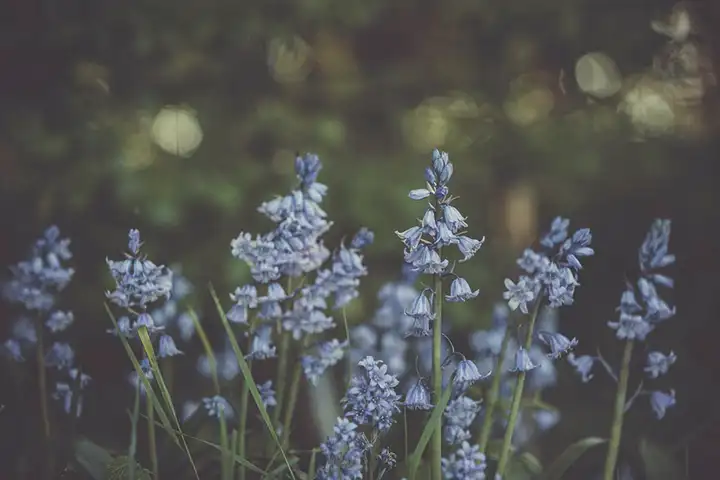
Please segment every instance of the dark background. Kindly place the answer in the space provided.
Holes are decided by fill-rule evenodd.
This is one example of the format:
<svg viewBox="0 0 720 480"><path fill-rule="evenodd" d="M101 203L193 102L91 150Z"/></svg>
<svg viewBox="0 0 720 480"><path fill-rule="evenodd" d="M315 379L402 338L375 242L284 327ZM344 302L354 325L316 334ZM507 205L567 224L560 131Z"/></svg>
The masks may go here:
<svg viewBox="0 0 720 480"><path fill-rule="evenodd" d="M674 3L660 0L434 1L425 0L171 1L10 0L0 7L0 265L16 263L47 224L56 223L72 241L77 276L62 299L78 318L73 330L80 362L95 380L80 431L101 443L120 450L126 444L129 389L122 379L129 367L120 344L104 332L110 325L103 310L103 291L111 286L103 259L120 257L128 228L140 228L150 257L164 264L179 264L198 289L195 306L210 313L205 286L211 279L219 292L227 292L245 278L244 268L230 256L229 242L240 231L263 231L269 225L254 208L291 185L294 151L316 151L325 164L320 179L330 187L325 206L335 224L326 241L331 246L363 225L375 230L376 242L366 254L370 272L349 315L354 324L372 316L377 288L397 276L403 248L392 231L408 228L419 213L406 191L422 186L422 172L433 146L448 151L457 171L451 187L475 237L487 236L486 246L463 270L482 293L476 302L452 310L454 331L467 332L488 326L490 309L502 292L502 278L515 275L513 260L557 214L571 218L573 227L591 227L596 255L583 271L576 305L561 312L562 330L578 337L582 354L598 346L606 358L618 358L619 346L605 323L613 318L625 277L636 270L637 248L654 217L672 218L676 317L650 337L653 348L676 351L679 361L657 385L677 390L678 405L657 423L644 402L635 407L625 426L630 457L642 437L673 448L680 462L689 461L690 479L712 478L720 441L718 320L718 141L720 109L712 81L718 62L720 7L711 1L688 3L696 30L688 41L698 48L702 71L689 74L704 86L685 104L668 94L679 80L656 60L677 45L650 29L650 21L666 19ZM581 385L563 362L560 384L544 396L564 413L560 424L536 443L540 458L548 462L572 441L588 435L607 436L614 386L599 374L591 385ZM601 50L615 61L624 78L623 89L610 98L591 100L575 82L574 65L580 56ZM197 149L180 156L162 149L153 136L153 119L166 106L173 106L177 123L186 110L195 114L204 135ZM0 387L0 452L16 459L32 434L17 435L18 420L37 411L33 401L18 402L9 388ZM663 94L677 121L652 132L624 109L638 83ZM10 325L15 310L0 306L0 330ZM190 134L184 132L171 143L181 150ZM531 109L527 123L518 120L517 109Z"/></svg>

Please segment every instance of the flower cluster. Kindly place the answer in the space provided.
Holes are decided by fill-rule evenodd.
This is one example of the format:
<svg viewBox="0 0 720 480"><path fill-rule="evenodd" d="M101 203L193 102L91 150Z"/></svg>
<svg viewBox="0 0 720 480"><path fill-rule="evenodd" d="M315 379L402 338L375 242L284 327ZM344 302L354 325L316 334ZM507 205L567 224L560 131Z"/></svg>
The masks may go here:
<svg viewBox="0 0 720 480"><path fill-rule="evenodd" d="M485 460L485 456L476 444L471 446L466 440L455 453L453 453L447 458L442 458L442 466L443 478L446 480L483 480L486 478L485 473L486 465Z"/></svg>
<svg viewBox="0 0 720 480"><path fill-rule="evenodd" d="M57 336L63 335L74 322L75 318L72 311L55 310L55 306L59 295L67 286L72 279L75 271L64 263L72 259L69 239L61 237L58 227L52 226L45 230L44 235L35 242L28 258L11 267L12 279L3 286L3 294L8 301L21 304L35 320L28 316L22 316L16 320L12 328L12 335L4 343L1 350L15 362L24 362L26 351L40 348L40 339L46 337L45 328L52 336L54 341L46 351L39 352L43 357L44 367L54 368L64 379L56 382L53 397L62 401L65 412L70 414L75 401L75 415L80 416L82 409L82 397L79 392L89 384L90 377L75 368L75 351L69 343L56 340Z"/></svg>
<svg viewBox="0 0 720 480"><path fill-rule="evenodd" d="M335 338L329 341L319 343L316 347L316 355L306 355L301 358L302 365L306 378L314 385L329 367L336 365L344 356L344 352L348 345L347 341L341 342Z"/></svg>
<svg viewBox="0 0 720 480"><path fill-rule="evenodd" d="M660 270L674 264L675 256L669 253L669 244L671 229L671 220L655 219L639 250L638 258L640 275L635 285L628 282L622 294L618 308L619 316L618 321L609 321L608 326L615 331L616 337L621 340L644 342L649 334L661 323L675 315L676 309L672 307L659 295L658 287L673 288L674 284L673 279ZM644 371L651 380L667 373L670 367L676 360L676 355L671 351L667 354L652 349L647 355ZM577 357L569 355L568 359L580 376L583 382L587 382L593 378L592 370L596 361L600 362L613 379L617 380L617 375L606 361L600 356L581 355ZM658 419L663 418L667 409L676 403L674 390L664 391L655 390L651 391L638 390L635 396L628 401L628 409L638 395L648 393L652 410Z"/></svg>
<svg viewBox="0 0 720 480"><path fill-rule="evenodd" d="M557 216L552 223L550 231L542 237L540 244L546 251L541 253L527 248L517 262L518 266L527 273L514 282L509 279L504 280L507 291L503 294L511 310L520 309L522 313L528 314L528 304L546 297L551 308L573 304L575 288L579 285L576 273L582 268L579 258L593 255L594 251L590 246L592 236L589 229L584 228L576 231L571 237L568 233L569 220Z"/></svg>
<svg viewBox="0 0 720 480"><path fill-rule="evenodd" d="M128 244L129 252L125 254L126 258L119 261L105 260L116 283L116 289L105 294L112 303L129 310L139 309L141 311L135 323L136 328L143 325L152 331L155 326L151 316L145 312L148 305L162 297L169 299L172 291L172 272L165 267L156 265L140 252L141 245L140 234L136 228L129 231L129 240Z"/></svg>
<svg viewBox="0 0 720 480"><path fill-rule="evenodd" d="M386 434L394 422L393 417L399 410L400 395L394 391L399 382L395 376L387 373L387 365L369 356L358 362L364 373L353 377L346 395L342 401L345 412L344 418L339 418L334 428L334 435L328 438L320 447L327 461L319 470L316 478L326 480L339 478L362 479L368 453L381 434ZM380 468L387 470L395 465L395 455L385 447L378 456ZM357 431L358 427L364 425L369 426L372 431L371 442L366 435Z"/></svg>
<svg viewBox="0 0 720 480"><path fill-rule="evenodd" d="M480 240L473 239L465 235L463 229L467 227L466 219L452 204L454 198L449 194L448 184L454 168L446 153L434 150L431 165L425 169L426 188L413 190L409 194L411 199L418 200L432 198L419 224L404 231L396 233L405 246L404 259L417 272L435 275L451 275L455 277L450 288L450 294L444 299L451 302L464 302L477 296L479 291L471 289L466 280L449 271L449 260L441 257L443 247L455 245L463 257L460 262L466 261L473 257L483 244L484 238ZM414 323L408 332L410 336L429 336L431 331L431 322L435 315L431 306L435 293L429 288L425 288L415 299L405 313L414 319Z"/></svg>
<svg viewBox="0 0 720 480"><path fill-rule="evenodd" d="M443 432L444 440L448 445L456 445L465 442L471 438L470 428L480 410L480 404L466 396L462 395L449 402L444 412L444 417L445 423Z"/></svg>

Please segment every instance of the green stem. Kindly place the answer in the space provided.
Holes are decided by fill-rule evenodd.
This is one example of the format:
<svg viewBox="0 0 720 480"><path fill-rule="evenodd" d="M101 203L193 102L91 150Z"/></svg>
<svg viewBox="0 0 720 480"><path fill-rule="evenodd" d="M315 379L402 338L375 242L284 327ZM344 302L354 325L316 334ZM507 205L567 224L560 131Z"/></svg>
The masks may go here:
<svg viewBox="0 0 720 480"><path fill-rule="evenodd" d="M618 387L615 399L613 423L612 423L609 447L604 469L604 480L613 480L615 468L619 452L622 430L630 369L630 363L632 356L633 340L626 340L618 382Z"/></svg>
<svg viewBox="0 0 720 480"><path fill-rule="evenodd" d="M510 455L512 438L518 418L526 375L525 371L519 372L517 382L513 394L510 414L507 427L503 439L496 475L501 477L504 475ZM534 327L543 302L544 293L541 292L535 303L526 332L523 347L526 351L530 350L532 343Z"/></svg>
<svg viewBox="0 0 720 480"><path fill-rule="evenodd" d="M432 364L433 372L433 387L435 402L436 406L439 403L443 393L442 382L442 344L443 340L442 333L442 313L443 291L442 276L438 274L433 275L434 285L434 295L433 299L434 307L433 334L433 346L432 350L433 358ZM432 478L435 480L442 480L442 444L443 440L442 431L442 415L438 419L432 439ZM441 247L437 251L441 255Z"/></svg>
<svg viewBox="0 0 720 480"><path fill-rule="evenodd" d="M497 404L502 376L502 368L509 344L512 337L511 329L507 326L502 340L501 347L495 366L494 373L490 388L486 400L485 414L478 439L478 443L481 453L485 454L491 433L494 419L494 411Z"/></svg>
<svg viewBox="0 0 720 480"><path fill-rule="evenodd" d="M277 406L272 413L272 422L275 427L279 426L280 417L285 396L286 384L286 376L289 352L290 348L290 333L284 330L279 320L278 326L281 336L278 357L278 369L276 383L276 396ZM288 276L286 285L288 296L292 291L292 278Z"/></svg>
<svg viewBox="0 0 720 480"><path fill-rule="evenodd" d="M159 478L159 465L157 453L156 433L155 429L154 410L153 402L148 399L146 401L148 420L148 430L149 452L152 467L153 477L155 479Z"/></svg>
<svg viewBox="0 0 720 480"><path fill-rule="evenodd" d="M243 459L246 459L246 439L247 417L249 398L249 385L246 381L242 387L239 417L239 431L240 433L238 441L237 450L238 456ZM243 480L246 478L246 471L245 466L241 464L238 470L238 479ZM248 367L251 368L251 363L248 361Z"/></svg>
<svg viewBox="0 0 720 480"><path fill-rule="evenodd" d="M136 385L135 392L132 416L131 419L131 434L130 443L128 449L128 480L135 480L135 473L137 462L136 463L137 441L137 426L139 421L140 411L140 388L142 388L142 384L140 378L138 378L138 385ZM148 403L151 400L147 399Z"/></svg>
<svg viewBox="0 0 720 480"><path fill-rule="evenodd" d="M287 448L294 411L298 396L301 376L302 372L302 364L298 361L295 366L290 387L288 400L283 421L282 440L281 444L283 448ZM302 344L303 349L307 347L309 336L306 335ZM278 407L281 405L278 401Z"/></svg>
<svg viewBox="0 0 720 480"><path fill-rule="evenodd" d="M45 352L44 348L43 333L44 326L41 317L35 316L35 327L37 339L36 350L36 358L38 378L39 394L41 416L43 423L43 429L45 440L45 445L47 458L46 473L49 479L53 477L54 466L53 449L51 441L51 432L48 403L47 400L47 385L46 370L44 358Z"/></svg>

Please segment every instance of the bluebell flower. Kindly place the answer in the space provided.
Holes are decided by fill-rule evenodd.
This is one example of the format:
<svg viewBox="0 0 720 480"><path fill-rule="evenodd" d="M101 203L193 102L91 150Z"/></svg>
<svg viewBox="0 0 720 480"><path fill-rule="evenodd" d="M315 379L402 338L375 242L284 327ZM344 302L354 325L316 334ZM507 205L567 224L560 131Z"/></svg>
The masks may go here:
<svg viewBox="0 0 720 480"><path fill-rule="evenodd" d="M16 320L12 328L12 337L20 342L31 345L36 345L38 338L38 333L32 320L26 316L22 316Z"/></svg>
<svg viewBox="0 0 720 480"><path fill-rule="evenodd" d="M48 319L45 323L49 330L54 333L58 332L63 331L69 327L74 321L74 316L72 312L55 311L50 315Z"/></svg>
<svg viewBox="0 0 720 480"><path fill-rule="evenodd" d="M551 332L539 331L538 336L545 344L549 346L551 351L549 356L555 359L559 358L564 354L568 352L578 344L577 338L569 339L560 333L556 332L555 333Z"/></svg>
<svg viewBox="0 0 720 480"><path fill-rule="evenodd" d="M276 395L272 380L269 380L261 384L257 384L257 386L262 402L266 409L277 406Z"/></svg>
<svg viewBox="0 0 720 480"><path fill-rule="evenodd" d="M649 333L654 329L654 326L648 322L640 315L632 315L621 312L618 322L607 322L608 326L616 331L617 338L623 340L627 339L630 340L644 341Z"/></svg>
<svg viewBox="0 0 720 480"><path fill-rule="evenodd" d="M675 262L675 255L668 252L671 229L671 220L656 219L653 223L639 251L639 262L642 274L653 280L655 283L672 288L674 283L669 277L654 272L655 270L669 266Z"/></svg>
<svg viewBox="0 0 720 480"><path fill-rule="evenodd" d="M370 425L380 433L386 433L394 422L393 417L399 410L399 404L400 396L396 393L395 388L399 382L395 376L387 373L387 365L371 357L367 357L358 363L366 372L362 375L354 376L351 380L349 389L343 401L349 418L362 425Z"/></svg>
<svg viewBox="0 0 720 480"><path fill-rule="evenodd" d="M126 255L126 259L121 261L105 260L116 283L116 290L106 293L108 300L124 308L138 307L144 309L151 303L162 297L170 298L172 287L172 272L165 267L156 265L139 252L140 244L138 230L131 230L129 234L129 249L131 253Z"/></svg>
<svg viewBox="0 0 720 480"><path fill-rule="evenodd" d="M576 231L571 238L566 239L559 250L559 255L564 258L565 262L573 268L579 271L582 267L578 258L594 255L594 250L589 246L592 240L592 236L590 230L586 228Z"/></svg>
<svg viewBox="0 0 720 480"><path fill-rule="evenodd" d="M69 249L70 239L60 239L60 230L55 226L51 226L45 231L43 236L35 242L28 259L23 261L10 268L13 277L7 284L3 285L3 294L9 301L23 304L27 310L47 311L51 309L55 302L55 295L66 287L75 273L74 269L62 264L73 258Z"/></svg>
<svg viewBox="0 0 720 480"><path fill-rule="evenodd" d="M356 234L353 238L351 242L351 248L356 249L361 249L372 244L374 240L374 233L363 226Z"/></svg>
<svg viewBox="0 0 720 480"><path fill-rule="evenodd" d="M414 410L431 410L433 406L431 399L431 395L420 378L415 384L411 386L406 395L404 405L407 409Z"/></svg>
<svg viewBox="0 0 720 480"><path fill-rule="evenodd" d="M671 389L668 393L661 391L654 391L650 393L650 402L652 409L658 420L662 419L665 416L666 410L676 404L675 391Z"/></svg>
<svg viewBox="0 0 720 480"><path fill-rule="evenodd" d="M345 418L338 418L332 434L321 446L321 451L326 458L325 463L317 470L316 480L337 480L341 479L356 480L362 480L364 471L364 459L368 450L368 443L357 430L358 425Z"/></svg>
<svg viewBox="0 0 720 480"><path fill-rule="evenodd" d="M306 355L301 358L301 363L306 377L311 384L316 385L319 379L327 369L337 364L344 357L345 351L348 345L347 341L340 342L337 338L332 340L318 344L316 348L316 356L312 355Z"/></svg>
<svg viewBox="0 0 720 480"><path fill-rule="evenodd" d="M60 400L63 404L63 409L66 414L70 414L72 409L72 404L75 396L77 393L76 408L75 413L76 417L80 418L83 408L83 399L82 390L85 389L91 380L90 376L83 373L80 373L78 369L70 369L68 372L70 378L70 382L57 382L55 390L52 395L54 399ZM75 391L76 387L80 390ZM78 380L78 374L80 377Z"/></svg>
<svg viewBox="0 0 720 480"><path fill-rule="evenodd" d="M45 355L45 365L49 367L55 367L58 369L68 369L73 365L75 354L73 349L69 344L60 342L54 342L48 351Z"/></svg>
<svg viewBox="0 0 720 480"><path fill-rule="evenodd" d="M396 454L387 447L382 449L377 458L381 471L385 472L386 471L392 469L396 466L397 460Z"/></svg>
<svg viewBox="0 0 720 480"><path fill-rule="evenodd" d="M3 353L7 356L12 360L19 363L26 361L22 354L21 344L15 339L10 338L6 340L3 344L2 349Z"/></svg>
<svg viewBox="0 0 720 480"><path fill-rule="evenodd" d="M459 444L467 440L471 437L470 430L471 426L480 410L480 403L473 400L466 396L462 395L449 402L444 412L444 426L443 435L445 442L451 445Z"/></svg>
<svg viewBox="0 0 720 480"><path fill-rule="evenodd" d="M159 358L163 358L175 356L184 354L178 349L173 338L169 335L162 335L159 340L158 355Z"/></svg>
<svg viewBox="0 0 720 480"><path fill-rule="evenodd" d="M541 245L549 249L551 249L565 241L568 235L569 220L561 217L556 217L552 222L550 231L545 234L540 241Z"/></svg>
<svg viewBox="0 0 720 480"><path fill-rule="evenodd" d="M670 366L676 362L676 355L672 351L667 355L664 354L658 351L652 351L648 353L646 366L644 370L650 378L656 378L667 373Z"/></svg>
<svg viewBox="0 0 720 480"><path fill-rule="evenodd" d="M472 291L467 281L461 277L456 277L451 284L450 291L450 295L446 295L446 300L450 302L464 302L470 299L477 297L479 290Z"/></svg>
<svg viewBox="0 0 720 480"><path fill-rule="evenodd" d="M128 316L121 316L117 321L117 328L107 329L106 332L116 336L121 335L126 338L131 338L136 334L132 327L130 319Z"/></svg>
<svg viewBox="0 0 720 480"><path fill-rule="evenodd" d="M234 411L230 403L223 397L219 395L216 395L212 397L206 397L202 399L206 411L209 416L219 418L223 417L227 420L234 418Z"/></svg>
<svg viewBox="0 0 720 480"><path fill-rule="evenodd" d="M595 255L590 245L592 238L589 228L577 230L569 239L567 229L570 221L557 216L552 223L550 232L543 236L540 243L549 252L539 253L527 248L517 261L519 267L529 275L522 275L516 283L509 279L505 280L506 291L504 297L513 311L519 308L523 314L529 314L528 303L545 299L551 308L556 308L573 303L576 288L579 284L576 272L582 268L579 258Z"/></svg>
<svg viewBox="0 0 720 480"><path fill-rule="evenodd" d="M250 349L250 353L246 356L251 359L260 360L276 357L276 348L272 343L272 327L269 325L262 325L253 333Z"/></svg>
<svg viewBox="0 0 720 480"><path fill-rule="evenodd" d="M519 347L515 355L515 366L509 371L516 372L527 372L534 369L538 367L538 365L532 362L528 353L523 347Z"/></svg>
<svg viewBox="0 0 720 480"><path fill-rule="evenodd" d="M532 302L535 298L535 292L537 288L536 284L529 278L522 275L516 284L511 280L506 278L504 282L507 291L503 293L503 298L506 299L511 310L515 311L519 307L522 313L528 314L528 302Z"/></svg>
<svg viewBox="0 0 720 480"><path fill-rule="evenodd" d="M484 480L486 477L485 472L486 466L485 459L485 455L481 453L478 445L471 445L465 441L457 451L442 459L442 464L443 478L446 480Z"/></svg>
<svg viewBox="0 0 720 480"><path fill-rule="evenodd" d="M455 370L453 381L454 390L456 394L460 394L464 392L472 385L478 381L488 377L492 373L490 372L484 375L480 374L477 365L473 362L464 358L464 359L459 362Z"/></svg>
<svg viewBox="0 0 720 480"><path fill-rule="evenodd" d="M577 357L571 352L567 357L568 362L576 369L577 373L581 375L582 382L585 383L589 382L593 377L591 371L594 365L596 358L588 355L584 355Z"/></svg>

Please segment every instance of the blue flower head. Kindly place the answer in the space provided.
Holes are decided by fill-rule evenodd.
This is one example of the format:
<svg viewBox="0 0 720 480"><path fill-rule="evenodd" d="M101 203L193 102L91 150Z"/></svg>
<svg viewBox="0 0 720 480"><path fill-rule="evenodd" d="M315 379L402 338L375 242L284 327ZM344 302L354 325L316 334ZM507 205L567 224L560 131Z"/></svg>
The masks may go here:
<svg viewBox="0 0 720 480"><path fill-rule="evenodd" d="M425 386L423 380L419 379L416 383L411 386L406 395L406 399L404 405L407 409L414 410L431 410L433 406L431 399L431 394Z"/></svg>
<svg viewBox="0 0 720 480"><path fill-rule="evenodd" d="M381 361L376 360L369 356L359 362L359 366L364 370L364 374L355 376L351 380L350 387L343 401L348 417L353 419L359 425L369 425L381 433L386 433L394 422L393 417L399 410L400 395L396 393L395 388L399 382L395 376L387 373L388 367Z"/></svg>
<svg viewBox="0 0 720 480"><path fill-rule="evenodd" d="M26 309L44 312L51 310L55 302L55 295L66 287L75 273L74 269L63 265L73 257L69 249L70 239L60 239L60 230L55 226L51 226L45 231L43 236L35 242L28 258L11 267L12 278L7 284L3 285L3 294L9 301L23 304Z"/></svg>
<svg viewBox="0 0 720 480"><path fill-rule="evenodd" d="M141 244L138 230L130 230L128 246L131 253L126 255L126 259L119 261L105 260L116 283L116 290L105 293L110 301L124 308L132 308L137 307L143 310L151 303L162 297L169 299L172 291L172 272L163 266L157 266L140 253Z"/></svg>
<svg viewBox="0 0 720 480"><path fill-rule="evenodd" d="M450 454L450 456L442 459L442 466L443 478L447 480L483 480L486 478L485 473L486 466L485 459L485 455L481 453L478 445L471 445L465 440L455 453Z"/></svg>

